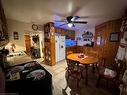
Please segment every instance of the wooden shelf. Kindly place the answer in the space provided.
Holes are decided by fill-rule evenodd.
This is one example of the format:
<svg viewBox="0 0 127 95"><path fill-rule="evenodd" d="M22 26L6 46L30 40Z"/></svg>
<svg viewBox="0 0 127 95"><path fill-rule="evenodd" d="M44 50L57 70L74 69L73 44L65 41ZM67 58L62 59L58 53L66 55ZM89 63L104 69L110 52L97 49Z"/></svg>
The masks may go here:
<svg viewBox="0 0 127 95"><path fill-rule="evenodd" d="M54 25L51 21L50 23L46 23L44 26L44 58L45 56L44 60L45 58L45 64L52 65L50 66L55 65L55 44L54 31Z"/></svg>

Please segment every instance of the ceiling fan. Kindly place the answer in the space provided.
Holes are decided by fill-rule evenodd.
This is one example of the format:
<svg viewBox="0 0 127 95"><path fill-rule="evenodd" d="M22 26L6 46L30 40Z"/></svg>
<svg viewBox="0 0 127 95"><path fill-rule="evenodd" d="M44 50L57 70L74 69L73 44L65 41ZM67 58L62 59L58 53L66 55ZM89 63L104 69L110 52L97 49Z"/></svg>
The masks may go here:
<svg viewBox="0 0 127 95"><path fill-rule="evenodd" d="M87 18L89 17L85 17L73 16L67 16L64 20L56 21L54 22L65 22L65 23L60 25L60 26L67 25L69 26L67 27L75 27L75 24L87 24L89 22L85 21L77 21L77 19L82 18Z"/></svg>

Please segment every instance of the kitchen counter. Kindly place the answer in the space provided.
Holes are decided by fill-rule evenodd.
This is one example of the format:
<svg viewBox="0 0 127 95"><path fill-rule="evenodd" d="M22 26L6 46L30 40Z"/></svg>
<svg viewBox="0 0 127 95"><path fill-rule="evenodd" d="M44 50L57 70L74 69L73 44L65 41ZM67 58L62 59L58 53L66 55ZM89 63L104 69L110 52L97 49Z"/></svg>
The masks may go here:
<svg viewBox="0 0 127 95"><path fill-rule="evenodd" d="M10 63L7 65L11 66L19 64L26 62L32 61L31 57L27 55L24 51L20 51L20 52L9 53L9 55L7 55L7 61Z"/></svg>

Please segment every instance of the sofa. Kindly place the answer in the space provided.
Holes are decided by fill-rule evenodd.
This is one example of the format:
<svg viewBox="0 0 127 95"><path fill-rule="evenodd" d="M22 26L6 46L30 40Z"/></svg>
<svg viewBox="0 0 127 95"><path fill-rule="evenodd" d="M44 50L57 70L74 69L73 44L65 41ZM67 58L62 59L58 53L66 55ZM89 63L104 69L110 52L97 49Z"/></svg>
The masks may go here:
<svg viewBox="0 0 127 95"><path fill-rule="evenodd" d="M43 67L38 63L35 61L32 61L18 65L13 66L6 69L5 72L6 78L6 82L4 83L6 83L5 87L6 89L6 93L13 93L15 95L32 95L30 94L35 95L52 95L52 75ZM33 77L29 77L29 76L31 73L32 72L39 70L38 71L40 70L45 72L43 76L38 78L31 76ZM12 74L10 74L10 72L12 73L13 71L13 75L15 73L16 77L12 77ZM24 67L22 68L17 68L15 67ZM17 73L18 71L18 75ZM27 65L28 64L30 65Z"/></svg>

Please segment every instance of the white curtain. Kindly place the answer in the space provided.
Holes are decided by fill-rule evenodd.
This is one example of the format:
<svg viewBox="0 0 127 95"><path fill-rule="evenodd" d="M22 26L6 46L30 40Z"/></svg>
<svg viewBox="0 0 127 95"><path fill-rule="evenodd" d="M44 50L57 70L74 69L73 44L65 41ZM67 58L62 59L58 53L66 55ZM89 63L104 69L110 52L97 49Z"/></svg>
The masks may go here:
<svg viewBox="0 0 127 95"><path fill-rule="evenodd" d="M119 60L124 60L125 58L126 51L125 47L123 47L119 46L117 53L117 54L116 58Z"/></svg>
<svg viewBox="0 0 127 95"><path fill-rule="evenodd" d="M126 47L125 57L126 63L127 61L127 49Z"/></svg>

